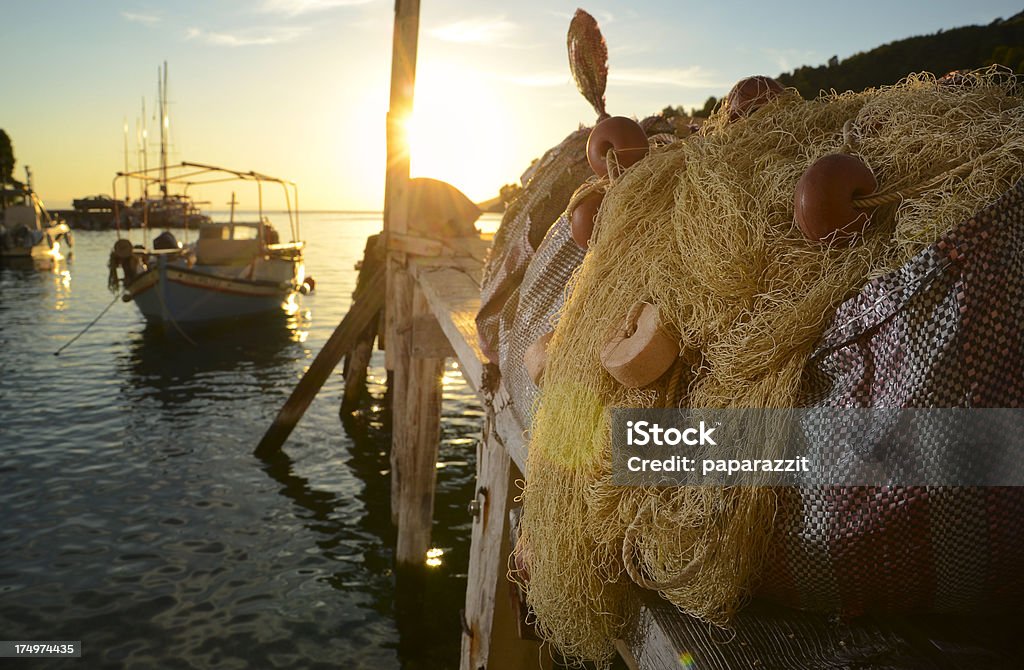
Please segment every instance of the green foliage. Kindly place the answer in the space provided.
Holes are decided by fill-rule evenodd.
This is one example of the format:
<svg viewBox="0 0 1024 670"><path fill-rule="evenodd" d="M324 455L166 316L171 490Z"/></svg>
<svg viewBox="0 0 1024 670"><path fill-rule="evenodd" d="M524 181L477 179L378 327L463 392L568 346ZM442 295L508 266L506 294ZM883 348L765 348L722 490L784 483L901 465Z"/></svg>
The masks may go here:
<svg viewBox="0 0 1024 670"><path fill-rule="evenodd" d="M1018 74L1024 73L1024 11L1006 20L999 19L986 26L968 26L939 32L933 35L917 36L886 44L867 52L859 53L841 61L834 57L825 65L800 67L789 73L780 74L777 78L783 85L797 88L806 99L816 97L821 90L854 91L895 83L912 72L930 72L938 76L960 69L975 69L994 64L1006 66Z"/></svg>
<svg viewBox="0 0 1024 670"><path fill-rule="evenodd" d="M698 114L694 114L694 116L701 116L705 118L709 117L717 106L720 101L713 96L712 96L707 99L702 110Z"/></svg>
<svg viewBox="0 0 1024 670"><path fill-rule="evenodd" d="M661 113L663 117L670 121L677 119L684 121L688 121L693 118L708 118L719 102L717 98L711 96L707 100L702 108L692 108L688 114L682 106L666 106Z"/></svg>
<svg viewBox="0 0 1024 670"><path fill-rule="evenodd" d="M16 160L14 154L12 142L6 132L0 128L0 181L7 183L16 183L13 177L14 168Z"/></svg>

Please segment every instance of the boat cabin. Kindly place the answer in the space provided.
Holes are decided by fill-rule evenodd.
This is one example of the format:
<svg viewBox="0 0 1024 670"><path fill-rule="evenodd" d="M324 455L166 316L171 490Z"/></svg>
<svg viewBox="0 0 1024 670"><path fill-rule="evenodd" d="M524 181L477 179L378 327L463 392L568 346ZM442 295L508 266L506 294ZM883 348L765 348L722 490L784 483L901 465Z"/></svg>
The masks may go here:
<svg viewBox="0 0 1024 670"><path fill-rule="evenodd" d="M261 250L264 245L277 243L279 235L266 218L257 222L241 222L210 224L199 227L199 235L195 245L196 265L244 265L249 263Z"/></svg>

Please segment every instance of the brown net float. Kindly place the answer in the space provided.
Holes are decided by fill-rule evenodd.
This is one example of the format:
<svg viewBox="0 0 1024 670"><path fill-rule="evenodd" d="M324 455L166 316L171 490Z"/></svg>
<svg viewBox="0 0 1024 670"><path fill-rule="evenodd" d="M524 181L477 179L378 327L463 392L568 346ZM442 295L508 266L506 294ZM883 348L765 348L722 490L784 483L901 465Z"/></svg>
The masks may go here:
<svg viewBox="0 0 1024 670"><path fill-rule="evenodd" d="M745 78L736 83L726 97L725 107L730 121L735 121L756 111L781 94L785 89L779 82L769 76L758 75Z"/></svg>
<svg viewBox="0 0 1024 670"><path fill-rule="evenodd" d="M646 156L649 150L649 144L647 135L639 123L626 117L617 116L606 119L598 123L591 132L587 144L587 156L590 166L599 178L609 175L608 153L613 151L618 167L623 171Z"/></svg>
<svg viewBox="0 0 1024 670"><path fill-rule="evenodd" d="M600 191L594 191L582 198L572 211L571 216L571 231L573 239L580 248L586 250L589 245L589 241L593 233L597 214L604 197L604 193Z"/></svg>
<svg viewBox="0 0 1024 670"><path fill-rule="evenodd" d="M862 232L868 224L873 208L858 207L855 199L870 195L877 190L877 181L873 173L861 159L847 154L829 154L819 159L806 170L797 183L794 194L794 218L798 226L808 239L828 242L851 237Z"/></svg>

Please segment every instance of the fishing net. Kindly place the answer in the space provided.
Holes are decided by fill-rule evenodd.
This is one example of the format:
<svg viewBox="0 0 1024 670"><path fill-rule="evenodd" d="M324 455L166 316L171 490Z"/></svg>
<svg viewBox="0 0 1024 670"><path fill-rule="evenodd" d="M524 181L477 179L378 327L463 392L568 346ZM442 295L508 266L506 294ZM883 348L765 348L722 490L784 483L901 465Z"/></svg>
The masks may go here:
<svg viewBox="0 0 1024 670"><path fill-rule="evenodd" d="M789 91L746 119L731 124L722 113L710 119L702 134L657 150L625 172L606 194L587 256L576 275L549 348L544 382L532 428L521 540L531 557L527 597L536 614L539 632L570 657L605 660L630 623L636 583L655 590L688 613L715 624L725 624L756 585L767 556L778 549L780 492L761 488L619 488L611 485L608 407L648 407L673 403L693 407L795 407L808 403L805 373L809 359L840 306L868 283L897 271L946 233L1007 191L1024 173L1024 107L1013 79L988 70L947 85L928 75L913 76L894 86L860 93L828 94L809 102ZM881 193L896 194L875 209L865 234L853 244L822 245L808 242L793 223L793 192L800 175L819 157L840 151L857 155L875 172ZM666 328L678 337L682 354L673 370L648 389L630 390L616 384L598 360L602 346L634 303L641 300L659 305Z"/></svg>

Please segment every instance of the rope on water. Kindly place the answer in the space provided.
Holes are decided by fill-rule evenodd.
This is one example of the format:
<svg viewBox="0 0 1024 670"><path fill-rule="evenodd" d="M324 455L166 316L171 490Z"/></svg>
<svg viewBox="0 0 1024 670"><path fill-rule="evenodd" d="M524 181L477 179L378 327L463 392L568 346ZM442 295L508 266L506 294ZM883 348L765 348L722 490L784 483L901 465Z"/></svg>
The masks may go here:
<svg viewBox="0 0 1024 670"><path fill-rule="evenodd" d="M76 335L69 341L59 348L53 355L58 356L82 336L97 323L108 310L120 299L120 295L115 295L111 302L88 324Z"/></svg>

